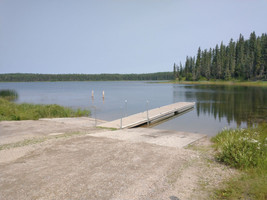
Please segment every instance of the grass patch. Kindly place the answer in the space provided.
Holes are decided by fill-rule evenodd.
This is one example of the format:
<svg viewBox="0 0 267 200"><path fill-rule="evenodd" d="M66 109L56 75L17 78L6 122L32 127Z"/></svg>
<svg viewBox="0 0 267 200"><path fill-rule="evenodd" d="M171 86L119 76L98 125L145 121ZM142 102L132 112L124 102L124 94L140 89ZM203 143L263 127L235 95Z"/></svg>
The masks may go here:
<svg viewBox="0 0 267 200"><path fill-rule="evenodd" d="M41 137L43 138L37 138L25 139L25 140L14 143L12 143L0 145L0 150L9 149L25 146L30 145L41 143L46 141L48 139L45 137Z"/></svg>
<svg viewBox="0 0 267 200"><path fill-rule="evenodd" d="M25 139L25 140L13 143L6 144L0 145L0 151L2 150L15 148L20 147L42 143L49 140L54 139L63 138L67 138L76 135L81 135L88 134L85 132L70 132L72 133L68 133L57 135L51 136L47 136L35 138Z"/></svg>
<svg viewBox="0 0 267 200"><path fill-rule="evenodd" d="M72 109L53 104L51 105L38 105L25 103L21 104L16 104L7 100L3 98L0 98L0 121L7 120L37 120L41 118L45 118L64 117L74 117L87 116L91 113L90 112L89 110L72 110Z"/></svg>
<svg viewBox="0 0 267 200"><path fill-rule="evenodd" d="M217 151L216 159L232 167L238 168L241 172L241 175L237 177L234 177L226 182L222 188L215 191L214 199L258 199L267 200L267 124L263 124L253 128L233 130L225 130L220 133L211 140L215 143L215 147Z"/></svg>
<svg viewBox="0 0 267 200"><path fill-rule="evenodd" d="M112 131L119 130L116 128L111 128L107 127L97 126L98 129L103 129Z"/></svg>
<svg viewBox="0 0 267 200"><path fill-rule="evenodd" d="M253 200L266 200L267 198L267 183L266 185L267 181L266 171L261 170L257 169L251 169L244 172L240 175L240 176L232 178L226 182L225 182L223 187L219 189L214 192L213 199L224 200L248 199Z"/></svg>

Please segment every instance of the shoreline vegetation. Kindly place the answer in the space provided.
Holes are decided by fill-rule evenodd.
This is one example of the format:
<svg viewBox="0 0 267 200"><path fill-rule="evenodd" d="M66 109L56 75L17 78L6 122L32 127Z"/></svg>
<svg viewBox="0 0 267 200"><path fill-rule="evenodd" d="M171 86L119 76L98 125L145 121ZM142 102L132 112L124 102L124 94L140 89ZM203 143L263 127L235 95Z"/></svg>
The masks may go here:
<svg viewBox="0 0 267 200"><path fill-rule="evenodd" d="M267 199L267 124L263 123L256 127L248 128L246 129L224 130L210 140L214 143L214 147L217 152L215 155L217 161L237 169L241 172L240 175L231 178L223 183L222 187L215 191L215 199L256 199L263 200Z"/></svg>
<svg viewBox="0 0 267 200"><path fill-rule="evenodd" d="M76 117L87 116L91 113L90 112L89 110L80 110L82 109L75 110L54 104L50 105L31 104L27 103L17 104L0 97L0 121L4 121L31 120L37 120L41 118L47 118L68 117Z"/></svg>

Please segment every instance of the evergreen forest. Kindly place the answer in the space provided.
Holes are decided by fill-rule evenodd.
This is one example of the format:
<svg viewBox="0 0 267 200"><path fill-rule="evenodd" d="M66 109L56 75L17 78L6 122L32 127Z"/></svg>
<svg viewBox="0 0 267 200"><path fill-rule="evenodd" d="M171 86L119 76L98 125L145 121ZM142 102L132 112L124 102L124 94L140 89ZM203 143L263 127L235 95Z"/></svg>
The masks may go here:
<svg viewBox="0 0 267 200"><path fill-rule="evenodd" d="M220 45L216 44L215 48L212 48L202 50L199 46L196 57L187 57L184 66L180 63L179 67L175 62L173 68L174 79L179 80L195 81L202 80L248 80L252 81L261 80L267 80L267 34L263 34L260 36L256 36L255 32L251 32L249 39L245 40L243 35L240 34L239 39L235 42L232 38L226 46L222 41Z"/></svg>

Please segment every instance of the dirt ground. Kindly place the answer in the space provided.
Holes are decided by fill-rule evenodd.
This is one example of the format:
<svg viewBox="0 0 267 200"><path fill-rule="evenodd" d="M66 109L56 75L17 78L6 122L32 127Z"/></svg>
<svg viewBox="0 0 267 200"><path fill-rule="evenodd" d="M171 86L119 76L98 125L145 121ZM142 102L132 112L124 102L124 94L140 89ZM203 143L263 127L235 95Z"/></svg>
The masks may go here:
<svg viewBox="0 0 267 200"><path fill-rule="evenodd" d="M140 200L154 199L159 200L168 199L173 200L196 199L210 199L211 191L225 179L237 172L214 161L208 138L203 138L189 148L179 148L147 143L143 141L132 141L103 137L103 132L114 134L114 131L96 128L94 126L94 120L83 118L79 126L75 127L79 120L72 119L66 120L21 121L20 124L16 122L0 122L0 199L7 200L42 199L47 200L68 199L83 200L87 199ZM27 138L27 142L19 143ZM68 134L74 132L76 134Z"/></svg>

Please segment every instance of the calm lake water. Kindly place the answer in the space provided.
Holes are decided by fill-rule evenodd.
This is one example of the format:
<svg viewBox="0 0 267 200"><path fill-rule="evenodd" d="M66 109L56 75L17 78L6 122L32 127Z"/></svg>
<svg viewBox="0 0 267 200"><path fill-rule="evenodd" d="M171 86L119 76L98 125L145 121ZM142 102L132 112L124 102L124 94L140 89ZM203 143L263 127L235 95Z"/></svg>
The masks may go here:
<svg viewBox="0 0 267 200"><path fill-rule="evenodd" d="M184 131L207 134L211 136L215 135L225 127L235 128L238 127L243 127L263 121L267 121L267 88L236 86L189 85L171 84L160 84L156 83L135 81L110 82L33 82L11 83L0 83L0 89L13 89L17 91L19 95L18 103L24 102L40 104L57 104L74 108L84 108L92 110L96 107L96 114L97 118L105 120L112 120L120 118L123 115L129 115L144 111L146 110L148 100L150 109L177 102L197 102L194 110L155 126L154 128ZM94 89L94 99L91 98L91 93ZM102 91L105 91L105 99L102 98Z"/></svg>

